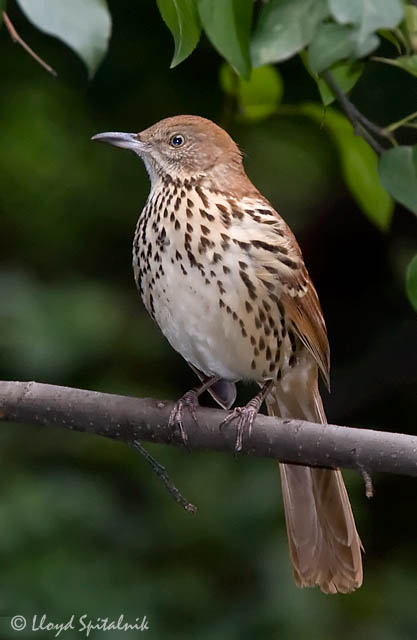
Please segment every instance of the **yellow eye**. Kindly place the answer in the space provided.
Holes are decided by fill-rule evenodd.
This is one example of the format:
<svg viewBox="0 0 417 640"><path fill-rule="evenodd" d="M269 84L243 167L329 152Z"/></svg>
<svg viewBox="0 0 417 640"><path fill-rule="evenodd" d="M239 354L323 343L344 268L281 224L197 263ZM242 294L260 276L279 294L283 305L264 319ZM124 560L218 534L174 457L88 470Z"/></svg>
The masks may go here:
<svg viewBox="0 0 417 640"><path fill-rule="evenodd" d="M176 134L171 138L170 143L170 145L175 148L181 147L184 143L185 142L184 137L180 134Z"/></svg>

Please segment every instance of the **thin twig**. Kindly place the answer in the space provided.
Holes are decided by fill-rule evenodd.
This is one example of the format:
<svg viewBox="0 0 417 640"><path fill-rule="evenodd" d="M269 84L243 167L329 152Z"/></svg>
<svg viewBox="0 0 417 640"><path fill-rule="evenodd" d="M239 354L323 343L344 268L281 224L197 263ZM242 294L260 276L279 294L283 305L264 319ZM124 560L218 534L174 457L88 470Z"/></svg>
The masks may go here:
<svg viewBox="0 0 417 640"><path fill-rule="evenodd" d="M194 515L197 511L197 507L185 499L184 497L173 483L167 473L165 467L160 464L141 444L139 441L135 440L130 445L142 455L149 464L152 469L162 482L175 501L181 505L188 512Z"/></svg>
<svg viewBox="0 0 417 640"><path fill-rule="evenodd" d="M360 470L365 486L365 494L368 499L373 498L374 496L374 492L372 479L370 473L365 469L361 466L360 465Z"/></svg>
<svg viewBox="0 0 417 640"><path fill-rule="evenodd" d="M325 71L322 75L324 79L331 89L346 115L352 124L356 133L365 139L374 151L379 155L386 149L375 139L374 135L389 140L392 145L396 145L396 140L392 134L369 120L357 108L340 88L329 71Z"/></svg>
<svg viewBox="0 0 417 640"><path fill-rule="evenodd" d="M392 123L385 128L386 131L391 132L392 132L399 128L404 126L406 127L410 127L415 128L416 124L409 121L417 118L417 111L410 114L408 115L398 121Z"/></svg>
<svg viewBox="0 0 417 640"><path fill-rule="evenodd" d="M21 37L17 32L15 28L10 19L5 11L3 11L2 14L5 25L8 31L13 42L20 44L27 52L32 57L45 69L54 76L57 77L57 72L41 58L37 55Z"/></svg>

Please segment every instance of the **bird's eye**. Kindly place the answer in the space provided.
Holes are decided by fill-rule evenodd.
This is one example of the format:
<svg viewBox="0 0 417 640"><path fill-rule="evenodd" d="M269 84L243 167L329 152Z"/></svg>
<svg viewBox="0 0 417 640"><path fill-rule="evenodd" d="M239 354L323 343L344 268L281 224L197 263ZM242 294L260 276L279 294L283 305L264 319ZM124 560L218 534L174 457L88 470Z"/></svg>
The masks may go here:
<svg viewBox="0 0 417 640"><path fill-rule="evenodd" d="M184 138L181 134L177 134L171 137L170 144L171 146L176 148L181 147L184 143Z"/></svg>

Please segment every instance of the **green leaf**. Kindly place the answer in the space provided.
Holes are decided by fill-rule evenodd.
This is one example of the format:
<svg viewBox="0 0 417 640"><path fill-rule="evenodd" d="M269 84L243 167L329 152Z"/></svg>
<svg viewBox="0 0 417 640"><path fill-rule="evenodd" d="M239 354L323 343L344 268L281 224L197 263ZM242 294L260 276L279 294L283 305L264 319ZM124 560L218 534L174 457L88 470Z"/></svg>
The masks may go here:
<svg viewBox="0 0 417 640"><path fill-rule="evenodd" d="M378 29L378 34L382 37L388 41L396 48L398 53L401 54L402 50L400 41L398 39L394 33L388 30L383 29L379 30Z"/></svg>
<svg viewBox="0 0 417 640"><path fill-rule="evenodd" d="M318 73L328 68L335 62L348 58L353 50L354 46L354 30L349 26L331 23L325 23L319 27L308 49L308 59L309 65L313 72Z"/></svg>
<svg viewBox="0 0 417 640"><path fill-rule="evenodd" d="M324 111L322 107L314 103L307 103L301 107L301 112L314 119L327 129L335 142L339 152L344 179L354 198L365 214L374 224L382 230L386 230L389 226L391 219L394 205L392 200L379 181L377 168L378 162L377 155L361 137L355 135L352 126L344 116L330 108Z"/></svg>
<svg viewBox="0 0 417 640"><path fill-rule="evenodd" d="M357 61L352 63L342 62L338 62L334 64L329 68L335 81L344 93L348 93L356 84L363 72L364 68L364 64ZM311 70L308 61L306 52L301 52L300 56L308 72L317 84L321 99L324 105L328 106L335 100L335 96L325 80Z"/></svg>
<svg viewBox="0 0 417 640"><path fill-rule="evenodd" d="M412 259L409 264L407 268L406 275L406 289L407 295L414 309L417 311L417 253Z"/></svg>
<svg viewBox="0 0 417 640"><path fill-rule="evenodd" d="M398 25L402 20L404 11L402 0L329 0L329 8L332 15L337 22L341 24L352 24L358 26L355 48L355 57L361 57L371 52L370 46L373 42L373 49L378 45L379 39L374 34L379 29L392 29Z"/></svg>
<svg viewBox="0 0 417 640"><path fill-rule="evenodd" d="M379 62L400 68L404 70L417 78L417 54L414 54L410 56L401 56L394 59L388 58L377 57L373 58L375 61Z"/></svg>
<svg viewBox="0 0 417 640"><path fill-rule="evenodd" d="M417 54L414 54L410 56L404 56L398 57L395 61L395 65L409 73L417 78Z"/></svg>
<svg viewBox="0 0 417 640"><path fill-rule="evenodd" d="M44 0L16 0L28 19L38 28L42 31L60 39L76 52L87 66L90 78L94 74L106 53L111 32L111 17L105 0Z"/></svg>
<svg viewBox="0 0 417 640"><path fill-rule="evenodd" d="M381 182L387 191L399 202L416 214L417 214L417 145L413 146L398 146L384 152L381 156L379 163L379 173Z"/></svg>
<svg viewBox="0 0 417 640"><path fill-rule="evenodd" d="M201 20L205 31L212 44L217 50L236 71L240 75L249 78L251 67L249 51L251 23L252 22L253 0L198 0L198 7Z"/></svg>
<svg viewBox="0 0 417 640"><path fill-rule="evenodd" d="M251 49L253 66L257 67L267 63L283 61L293 56L309 44L322 20L328 16L327 0L270 0L260 11L259 19L253 36Z"/></svg>
<svg viewBox="0 0 417 640"><path fill-rule="evenodd" d="M317 73L329 68L333 63L342 61L349 58L361 57L356 55L357 45L359 34L358 28L353 28L349 25L343 25L331 23L324 23L318 29L308 49L308 55L309 63L313 71ZM378 44L379 40L371 34L362 45L362 49L361 56L368 55Z"/></svg>
<svg viewBox="0 0 417 640"><path fill-rule="evenodd" d="M403 7L402 0L348 0L329 0L329 5L330 11L334 18L340 23L349 23L360 24L363 30L369 33L375 31L379 28L391 29L397 26L403 17Z"/></svg>
<svg viewBox="0 0 417 640"><path fill-rule="evenodd" d="M407 5L405 8L404 19L405 17L405 26L407 34L412 50L416 52L417 50L417 6L413 5Z"/></svg>
<svg viewBox="0 0 417 640"><path fill-rule="evenodd" d="M276 112L283 95L283 81L280 73L272 66L268 65L252 70L251 76L249 81L239 78L228 64L223 64L220 71L220 84L225 92L236 97L239 107L240 112L244 119L253 121L263 119Z"/></svg>
<svg viewBox="0 0 417 640"><path fill-rule="evenodd" d="M190 55L198 43L201 31L201 26L198 14L196 0L157 0L157 4L162 17L167 26L171 32L174 40L174 54L171 63L171 68L176 66Z"/></svg>

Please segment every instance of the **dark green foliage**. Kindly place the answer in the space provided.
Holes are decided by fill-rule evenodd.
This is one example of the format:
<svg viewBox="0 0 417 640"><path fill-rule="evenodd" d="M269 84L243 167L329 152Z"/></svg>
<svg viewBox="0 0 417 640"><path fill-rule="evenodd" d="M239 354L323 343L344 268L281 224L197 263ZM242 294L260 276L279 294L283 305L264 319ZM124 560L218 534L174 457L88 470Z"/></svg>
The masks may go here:
<svg viewBox="0 0 417 640"><path fill-rule="evenodd" d="M399 146L386 151L381 157L379 167L380 178L383 185L392 196L412 211L417 214L417 145L413 147L407 146Z"/></svg>
<svg viewBox="0 0 417 640"><path fill-rule="evenodd" d="M329 70L342 92L348 92L353 88L364 71L363 59L381 48L381 37L393 44L398 55L394 57L376 56L375 60L404 70L413 76L417 76L417 6L397 0L356 0L350 3L343 0L269 0L256 11L256 19L252 21L254 0L157 0L158 10L172 34L175 46L171 68L184 61L196 48L203 30L215 48L241 79L225 82L225 71L222 72L222 86L231 95L235 97L241 109L239 116L250 121L263 119L278 110L283 91L282 81L278 90L276 77L270 71L262 72L262 65L282 62L300 53L307 71L315 81L323 105L327 106L335 100L335 94L321 74ZM341 119L337 127L329 114L328 129L336 141L346 183L365 214L382 230L387 230L391 220L392 206L387 195L382 193L383 187L399 202L415 212L417 207L410 194L417 191L417 176L409 171L405 178L394 171L390 176L384 169L387 162L390 168L395 158L406 152L393 149L381 161L381 184L376 185L375 160L369 147L340 132L348 130ZM112 21L105 0L77 1L76 5L60 0L48 3L41 0L16 0L34 26L66 42L84 61L91 76L106 54ZM381 130L381 134L394 145L393 132L401 126L415 127L416 113L412 114ZM360 128L355 125L355 134L361 134Z"/></svg>
<svg viewBox="0 0 417 640"><path fill-rule="evenodd" d="M201 28L197 7L195 0L183 0L181 3L176 0L157 0L158 7L164 20L171 32L174 39L175 49L171 64L171 69L189 56L196 46L200 38Z"/></svg>
<svg viewBox="0 0 417 640"><path fill-rule="evenodd" d="M213 45L218 51L231 65L237 73L248 79L250 74L251 66L249 48L253 1L249 0L198 0L198 7L202 23L206 33Z"/></svg>

